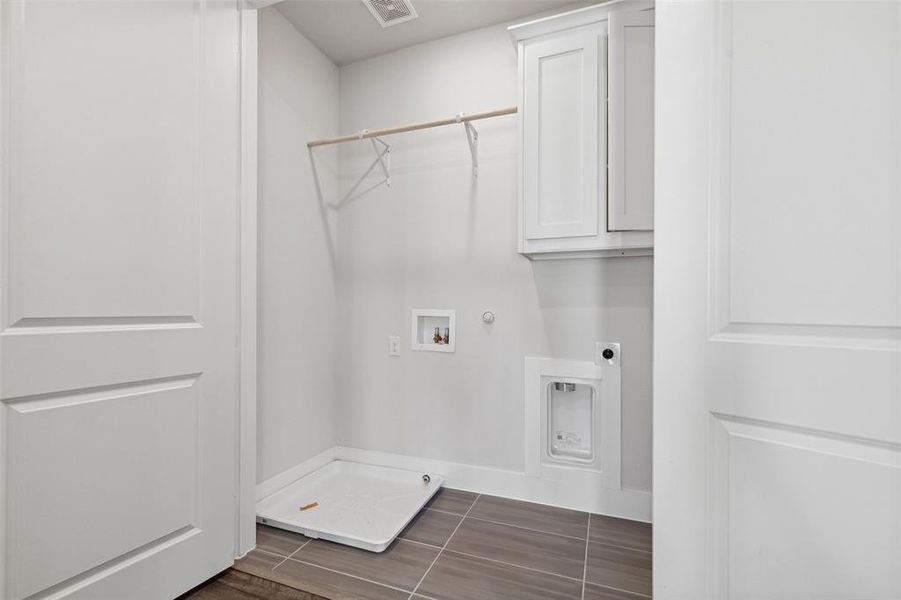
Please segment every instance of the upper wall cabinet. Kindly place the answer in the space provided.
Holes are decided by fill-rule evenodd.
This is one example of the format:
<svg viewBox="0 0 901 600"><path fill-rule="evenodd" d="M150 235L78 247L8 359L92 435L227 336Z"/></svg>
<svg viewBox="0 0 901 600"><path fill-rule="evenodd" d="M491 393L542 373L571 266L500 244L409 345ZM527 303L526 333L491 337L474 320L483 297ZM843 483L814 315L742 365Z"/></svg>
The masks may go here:
<svg viewBox="0 0 901 600"><path fill-rule="evenodd" d="M654 46L653 3L630 1L589 7L511 27L519 56L520 156L520 252L534 258L640 255L650 253L653 245L653 106Z"/></svg>
<svg viewBox="0 0 901 600"><path fill-rule="evenodd" d="M601 118L606 101L606 85L602 75L606 69L606 23L562 34L545 36L523 46L523 105L528 108L522 114L522 166L523 228L526 240L538 240L597 236L600 231L598 192L604 185L604 172L598 167L605 161L606 151L597 141L605 138L606 118Z"/></svg>

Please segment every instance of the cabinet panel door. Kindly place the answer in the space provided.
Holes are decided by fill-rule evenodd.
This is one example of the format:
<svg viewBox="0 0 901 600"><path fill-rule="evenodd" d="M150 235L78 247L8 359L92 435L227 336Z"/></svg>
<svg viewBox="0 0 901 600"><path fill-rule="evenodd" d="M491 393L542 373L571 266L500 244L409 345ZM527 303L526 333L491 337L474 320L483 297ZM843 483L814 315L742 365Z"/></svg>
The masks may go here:
<svg viewBox="0 0 901 600"><path fill-rule="evenodd" d="M654 15L652 9L638 12L631 11L611 12L610 17L609 49L610 55L610 124L608 231L645 231L653 229L654 147Z"/></svg>
<svg viewBox="0 0 901 600"><path fill-rule="evenodd" d="M603 171L599 167L604 151L599 141L606 138L605 127L606 47L605 40L606 28L596 27L588 30L574 31L526 44L524 49L523 186L525 239L536 239L596 236L599 232L599 195L606 187L602 181Z"/></svg>

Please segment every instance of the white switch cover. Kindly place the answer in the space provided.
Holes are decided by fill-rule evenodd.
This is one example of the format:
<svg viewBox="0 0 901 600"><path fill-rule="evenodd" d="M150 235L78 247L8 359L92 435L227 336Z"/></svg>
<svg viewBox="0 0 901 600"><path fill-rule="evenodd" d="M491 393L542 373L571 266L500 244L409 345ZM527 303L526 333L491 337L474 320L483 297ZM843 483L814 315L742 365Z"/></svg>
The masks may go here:
<svg viewBox="0 0 901 600"><path fill-rule="evenodd" d="M388 341L388 352L390 356L400 356L401 351L400 338L399 336L389 336Z"/></svg>

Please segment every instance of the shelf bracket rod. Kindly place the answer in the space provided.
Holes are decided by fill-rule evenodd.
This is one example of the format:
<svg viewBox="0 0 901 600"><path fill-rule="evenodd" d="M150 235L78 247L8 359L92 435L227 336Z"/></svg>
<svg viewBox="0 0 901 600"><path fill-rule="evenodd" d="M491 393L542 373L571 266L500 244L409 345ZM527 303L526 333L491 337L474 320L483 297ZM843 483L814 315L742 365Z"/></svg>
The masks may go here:
<svg viewBox="0 0 901 600"><path fill-rule="evenodd" d="M385 178L384 182L388 188L391 186L390 170L390 145L378 137L369 138L376 156L376 160L380 167ZM379 143L383 148L379 148Z"/></svg>
<svg viewBox="0 0 901 600"><path fill-rule="evenodd" d="M336 209L353 199L361 197L383 184L390 187L391 183L390 176L390 145L385 142L380 138L376 137L369 138L375 154L375 158L364 172L342 198L336 203L331 204L331 207ZM370 186L358 193L358 189L377 166L379 165L385 178ZM360 140L365 139L366 130L362 130L358 135Z"/></svg>
<svg viewBox="0 0 901 600"><path fill-rule="evenodd" d="M456 117L457 122L463 122L472 158L472 168L473 176L478 177L478 133L477 131L470 121L463 121L464 113L458 113Z"/></svg>

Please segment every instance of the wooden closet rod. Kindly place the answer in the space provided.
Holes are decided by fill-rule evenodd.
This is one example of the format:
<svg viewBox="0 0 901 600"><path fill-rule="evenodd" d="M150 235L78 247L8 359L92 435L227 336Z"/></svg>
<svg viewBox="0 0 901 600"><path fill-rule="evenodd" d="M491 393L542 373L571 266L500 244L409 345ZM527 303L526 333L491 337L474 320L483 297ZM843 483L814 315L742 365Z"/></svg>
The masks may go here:
<svg viewBox="0 0 901 600"><path fill-rule="evenodd" d="M337 143L384 136L399 133L444 126L517 113L518 108L516 106L464 115L431 121L375 130L365 130L359 133L332 138L313 140L308 142L308 147L312 147L335 144Z"/></svg>

